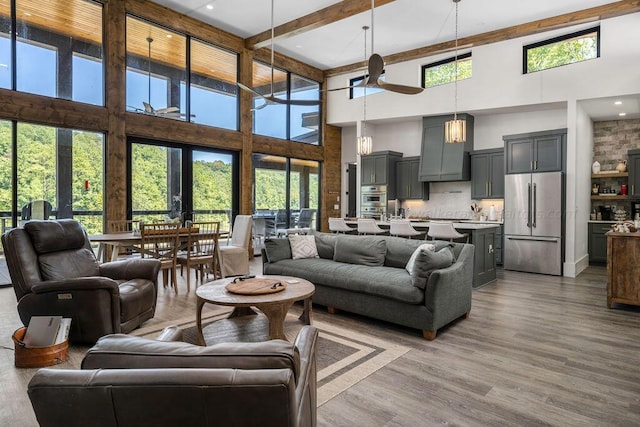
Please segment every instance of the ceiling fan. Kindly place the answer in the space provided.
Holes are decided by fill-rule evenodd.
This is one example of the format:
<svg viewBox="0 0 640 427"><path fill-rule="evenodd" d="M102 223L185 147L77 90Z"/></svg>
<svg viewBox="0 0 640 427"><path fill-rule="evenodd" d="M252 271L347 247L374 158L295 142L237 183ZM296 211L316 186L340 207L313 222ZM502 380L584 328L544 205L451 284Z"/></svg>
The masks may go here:
<svg viewBox="0 0 640 427"><path fill-rule="evenodd" d="M151 89L151 43L155 40L149 36L146 39L148 43L148 101L143 103L143 108L132 107L135 111L150 115L172 118L181 118L186 117L186 113L181 113L179 107L175 106L172 106L164 108L155 109L150 103ZM195 117L195 115L191 113L190 117Z"/></svg>
<svg viewBox="0 0 640 427"><path fill-rule="evenodd" d="M384 59L378 54L372 53L367 62L367 67L368 73L358 84L334 89L328 89L328 91L337 91L347 89L367 87L370 88L377 88L403 94L411 95L420 93L424 90L420 87L409 86L391 83L385 81L380 78L384 71ZM371 0L371 51L374 52L374 0ZM365 30L365 59L366 57L366 31L369 28L366 26L362 28Z"/></svg>
<svg viewBox="0 0 640 427"><path fill-rule="evenodd" d="M271 71L270 94L264 95L253 89L239 82L237 84L240 88L253 94L258 97L262 98L265 102L262 104L252 109L252 111L259 110L269 105L283 104L286 105L311 106L315 106L319 105L320 100L297 100L277 98L274 93L273 87L274 85L274 46L273 48L274 40L274 0L271 0L271 39L270 43L271 57L271 63L270 65Z"/></svg>

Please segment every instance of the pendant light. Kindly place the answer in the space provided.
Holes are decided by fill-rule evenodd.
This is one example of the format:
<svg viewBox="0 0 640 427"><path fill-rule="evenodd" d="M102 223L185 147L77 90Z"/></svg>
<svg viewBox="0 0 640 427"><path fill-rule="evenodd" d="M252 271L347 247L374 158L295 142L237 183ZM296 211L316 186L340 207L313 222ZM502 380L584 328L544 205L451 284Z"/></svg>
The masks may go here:
<svg viewBox="0 0 640 427"><path fill-rule="evenodd" d="M366 112L367 88L366 84L363 88L363 119L361 128L360 135L357 139L357 155L367 155L371 154L372 150L372 136L366 136ZM364 34L364 44L365 62L367 59L367 31L369 28L369 26L363 26ZM367 77L363 77L366 79Z"/></svg>
<svg viewBox="0 0 640 427"><path fill-rule="evenodd" d="M457 118L457 102L458 68L458 4L461 0L452 0L455 4L455 57L454 61L455 65L454 84L454 115L453 120L445 122L445 143L462 143L466 142L466 120Z"/></svg>

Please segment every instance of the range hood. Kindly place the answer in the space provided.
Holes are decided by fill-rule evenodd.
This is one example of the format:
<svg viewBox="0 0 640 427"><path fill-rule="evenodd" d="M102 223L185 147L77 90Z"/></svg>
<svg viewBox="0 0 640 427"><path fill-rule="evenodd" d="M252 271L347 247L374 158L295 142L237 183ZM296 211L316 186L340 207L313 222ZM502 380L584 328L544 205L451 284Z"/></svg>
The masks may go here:
<svg viewBox="0 0 640 427"><path fill-rule="evenodd" d="M459 119L467 120L467 139L465 143L445 143L444 136L444 123L452 119L454 115L423 117L423 128L419 175L419 180L425 182L470 181L470 153L473 149L474 117L465 113L457 115Z"/></svg>

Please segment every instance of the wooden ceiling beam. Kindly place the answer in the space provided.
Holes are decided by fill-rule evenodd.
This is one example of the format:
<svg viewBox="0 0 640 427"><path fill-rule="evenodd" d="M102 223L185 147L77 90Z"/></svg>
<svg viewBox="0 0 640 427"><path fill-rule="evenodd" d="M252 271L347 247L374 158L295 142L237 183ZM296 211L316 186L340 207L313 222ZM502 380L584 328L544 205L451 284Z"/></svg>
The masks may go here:
<svg viewBox="0 0 640 427"><path fill-rule="evenodd" d="M315 12L280 25L274 28L274 36L277 38L286 38L312 30L341 20L361 13L371 9L371 0L342 0L342 1ZM271 29L245 39L245 47L249 49L259 49L269 45L271 37ZM375 8L392 2L396 0L394 0L375 0Z"/></svg>
<svg viewBox="0 0 640 427"><path fill-rule="evenodd" d="M464 49L489 44L571 26L634 13L640 12L640 0L624 0L608 4L526 23L458 39L458 49ZM455 40L435 44L385 56L384 60L386 65L403 62L455 50ZM325 76L330 77L366 68L366 63L361 61L355 63L331 69L325 71Z"/></svg>

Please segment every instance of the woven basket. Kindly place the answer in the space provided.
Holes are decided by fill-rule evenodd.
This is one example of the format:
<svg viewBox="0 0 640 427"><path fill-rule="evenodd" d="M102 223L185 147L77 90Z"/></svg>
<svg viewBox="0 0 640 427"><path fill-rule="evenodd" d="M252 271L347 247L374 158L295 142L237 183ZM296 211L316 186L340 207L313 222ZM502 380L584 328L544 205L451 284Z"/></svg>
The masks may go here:
<svg viewBox="0 0 640 427"><path fill-rule="evenodd" d="M15 366L21 368L32 368L49 366L61 363L68 360L68 340L55 345L44 347L34 347L30 348L25 345L23 341L27 327L22 327L14 332L12 339L14 341L15 353Z"/></svg>

